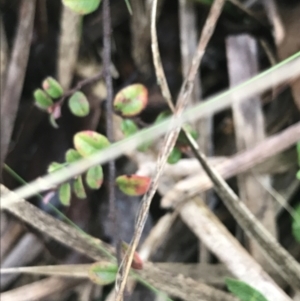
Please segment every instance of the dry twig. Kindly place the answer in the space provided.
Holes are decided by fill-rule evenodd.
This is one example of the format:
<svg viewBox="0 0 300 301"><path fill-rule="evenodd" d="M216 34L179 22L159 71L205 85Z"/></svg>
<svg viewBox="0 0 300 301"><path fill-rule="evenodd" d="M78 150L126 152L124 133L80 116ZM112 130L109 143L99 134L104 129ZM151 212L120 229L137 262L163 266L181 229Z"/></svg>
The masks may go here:
<svg viewBox="0 0 300 301"><path fill-rule="evenodd" d="M234 155L230 158L220 164L216 165L215 169L223 178L227 179L240 173L247 171L268 158L275 155L288 148L299 141L300 137L300 123L296 123L283 131L268 138L251 149L245 151ZM190 177L179 182L172 191L165 195L161 202L161 206L166 207L174 207L186 200L195 196L203 191L212 188L213 184L209 177L203 174Z"/></svg>
<svg viewBox="0 0 300 301"><path fill-rule="evenodd" d="M116 301L121 301L124 289L125 289L126 283L134 253L137 247L148 213L151 201L157 189L159 179L162 173L168 157L172 150L176 142L181 127L176 126L166 136L163 149L158 158L155 177L153 178L149 189L143 198L140 211L138 214L134 235L127 253L124 258L124 268L120 270L116 283ZM208 43L211 37L217 22L218 18L221 13L225 0L216 0L213 4L203 29L198 45L197 50L193 58L190 70L183 84L178 97L173 120L175 120L180 116L187 105L190 96L194 86L194 81L197 74L200 63ZM151 24L152 47L154 59L154 63L156 70L158 82L162 85L162 92L168 103L171 109L175 109L172 104L171 97L161 64L157 41L156 28L156 16L157 0L154 0L152 5Z"/></svg>
<svg viewBox="0 0 300 301"><path fill-rule="evenodd" d="M286 294L248 253L209 209L200 198L195 198L181 207L180 212L181 217L184 221L197 236L226 266L231 273L240 280L244 281L257 289L269 300L291 300Z"/></svg>
<svg viewBox="0 0 300 301"><path fill-rule="evenodd" d="M20 199L19 201L12 203L7 203L2 208L30 225L61 243L97 261L101 261L114 260L114 249L109 245L86 234L84 234L60 221L55 219L24 200ZM219 291L209 286L202 283L196 282L182 276L174 277L169 277L167 272L157 268L149 263L144 263L144 269L139 272L131 275L139 281L148 285L153 285L155 288L163 290L165 293L179 297L183 297L187 301L207 300L221 300L236 301L236 299L228 294ZM10 193L8 189L1 185L1 194L6 193ZM215 299L210 299L206 296L215 296ZM216 298L220 296L225 299Z"/></svg>
<svg viewBox="0 0 300 301"><path fill-rule="evenodd" d="M36 0L22 0L20 6L19 24L16 32L16 36L10 62L8 67L6 80L3 95L1 98L1 139L0 170L1 170L7 154L9 150L9 146L13 130L23 85L29 54L32 39L32 35L35 11Z"/></svg>

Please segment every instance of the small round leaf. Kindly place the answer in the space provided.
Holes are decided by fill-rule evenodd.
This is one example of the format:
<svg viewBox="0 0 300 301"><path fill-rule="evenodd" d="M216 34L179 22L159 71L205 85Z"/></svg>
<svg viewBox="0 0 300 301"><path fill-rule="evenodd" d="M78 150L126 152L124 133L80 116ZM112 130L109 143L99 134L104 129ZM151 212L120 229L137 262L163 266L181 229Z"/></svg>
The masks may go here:
<svg viewBox="0 0 300 301"><path fill-rule="evenodd" d="M73 185L73 189L76 196L81 199L85 199L86 198L86 194L83 183L82 178L83 177L79 176L74 180Z"/></svg>
<svg viewBox="0 0 300 301"><path fill-rule="evenodd" d="M120 190L126 194L132 196L137 196L145 194L149 188L151 180L150 178L142 176L136 175L123 175L116 178L116 183Z"/></svg>
<svg viewBox="0 0 300 301"><path fill-rule="evenodd" d="M77 161L81 159L82 157L79 153L79 152L74 149L70 149L66 152L65 157L65 158L68 163L72 163Z"/></svg>
<svg viewBox="0 0 300 301"><path fill-rule="evenodd" d="M71 188L69 183L65 183L61 185L59 189L59 198L61 202L64 206L68 206L70 205L71 195Z"/></svg>
<svg viewBox="0 0 300 301"><path fill-rule="evenodd" d="M61 169L66 165L60 163L54 162L52 162L49 166L47 171L49 172L47 173L51 173Z"/></svg>
<svg viewBox="0 0 300 301"><path fill-rule="evenodd" d="M96 132L92 131L83 131L76 134L75 134L73 139L75 148L79 153L82 157L87 157L110 145L108 139L104 136Z"/></svg>
<svg viewBox="0 0 300 301"><path fill-rule="evenodd" d="M92 189L99 189L101 186L103 182L103 170L101 166L100 165L96 165L96 166L89 168L86 174L86 182L88 186Z"/></svg>
<svg viewBox="0 0 300 301"><path fill-rule="evenodd" d="M136 133L137 131L138 133L138 128L135 122L129 119L123 119L121 123L121 129L125 136L126 137L127 137Z"/></svg>
<svg viewBox="0 0 300 301"><path fill-rule="evenodd" d="M43 82L42 85L43 89L47 92L48 95L55 99L61 97L63 94L63 89L59 82L55 80L55 79L51 77L47 77Z"/></svg>
<svg viewBox="0 0 300 301"><path fill-rule="evenodd" d="M88 115L90 110L89 102L88 101L84 93L80 92L75 92L69 99L68 104L70 111L76 116L80 117L84 117Z"/></svg>
<svg viewBox="0 0 300 301"><path fill-rule="evenodd" d="M79 14L83 15L91 13L97 9L99 7L101 0L63 0L63 4L75 12Z"/></svg>
<svg viewBox="0 0 300 301"><path fill-rule="evenodd" d="M41 89L36 89L34 92L35 105L39 108L43 110L47 111L47 109L53 105L53 100Z"/></svg>
<svg viewBox="0 0 300 301"><path fill-rule="evenodd" d="M160 113L156 118L154 124L157 124L165 120L169 117L171 116L171 115L170 111L164 111Z"/></svg>
<svg viewBox="0 0 300 301"><path fill-rule="evenodd" d="M108 262L97 262L92 265L89 269L89 276L90 280L99 285L107 285L112 283L115 281L118 269L118 268L117 264Z"/></svg>
<svg viewBox="0 0 300 301"><path fill-rule="evenodd" d="M168 158L167 162L170 164L174 164L178 162L181 159L182 155L181 151L178 148L174 147Z"/></svg>
<svg viewBox="0 0 300 301"><path fill-rule="evenodd" d="M148 98L148 93L147 89L144 85L140 84L133 84L119 91L115 97L114 102L114 107L115 111L125 117L132 117L140 114L143 109L147 106Z"/></svg>

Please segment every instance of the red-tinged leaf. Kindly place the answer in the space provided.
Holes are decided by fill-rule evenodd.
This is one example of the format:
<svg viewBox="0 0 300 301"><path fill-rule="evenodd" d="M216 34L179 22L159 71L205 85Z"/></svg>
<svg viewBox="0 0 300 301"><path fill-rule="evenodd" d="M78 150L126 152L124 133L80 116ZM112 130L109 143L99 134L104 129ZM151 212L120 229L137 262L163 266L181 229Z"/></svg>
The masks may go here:
<svg viewBox="0 0 300 301"><path fill-rule="evenodd" d="M112 283L115 281L118 269L118 267L116 263L104 262L97 262L92 265L89 269L89 276L90 280L99 285L107 285Z"/></svg>
<svg viewBox="0 0 300 301"><path fill-rule="evenodd" d="M140 84L133 84L119 91L115 97L114 102L114 107L115 111L125 117L132 117L140 114L142 110L144 110L147 105L148 101L148 90L144 85Z"/></svg>
<svg viewBox="0 0 300 301"><path fill-rule="evenodd" d="M54 106L49 107L47 111L48 111L48 113L52 115L54 119L57 119L61 117L61 103L59 102L57 102L52 105Z"/></svg>
<svg viewBox="0 0 300 301"><path fill-rule="evenodd" d="M38 89L34 91L34 93L35 105L42 110L47 111L49 107L50 107L53 105L53 101L52 100L43 90L39 89Z"/></svg>
<svg viewBox="0 0 300 301"><path fill-rule="evenodd" d="M80 117L84 117L88 115L90 111L90 108L89 103L84 93L80 92L76 92L69 98L68 103L68 105L71 112L76 116Z"/></svg>
<svg viewBox="0 0 300 301"><path fill-rule="evenodd" d="M134 252L134 255L133 260L131 266L134 269L139 270L143 269L143 262L140 256L137 252ZM129 247L129 245L123 241L122 242L122 256L126 256L125 255Z"/></svg>
<svg viewBox="0 0 300 301"><path fill-rule="evenodd" d="M79 176L74 180L73 185L73 189L76 196L81 199L85 199L86 198L86 194L82 179L82 178L83 177Z"/></svg>
<svg viewBox="0 0 300 301"><path fill-rule="evenodd" d="M69 183L65 183L61 185L59 189L59 198L61 202L64 206L68 206L70 205L71 195L71 188Z"/></svg>
<svg viewBox="0 0 300 301"><path fill-rule="evenodd" d="M181 151L176 147L174 147L169 156L167 162L170 164L174 164L176 163L181 159L182 155Z"/></svg>
<svg viewBox="0 0 300 301"><path fill-rule="evenodd" d="M83 131L74 135L74 140L73 138L75 148L79 153L81 156L86 157L92 155L102 149L109 146L110 144L107 138L104 136L96 132L92 131Z"/></svg>
<svg viewBox="0 0 300 301"><path fill-rule="evenodd" d="M48 204L55 195L55 192L53 191L51 191L49 192L44 195L42 200L44 204Z"/></svg>
<svg viewBox="0 0 300 301"><path fill-rule="evenodd" d="M63 0L63 4L72 10L76 13L83 15L89 14L96 10L99 7L101 0Z"/></svg>
<svg viewBox="0 0 300 301"><path fill-rule="evenodd" d="M43 81L42 85L43 89L47 92L48 95L55 99L61 97L63 94L63 89L61 85L53 78L52 77L48 77Z"/></svg>
<svg viewBox="0 0 300 301"><path fill-rule="evenodd" d="M81 159L82 157L79 153L79 152L74 149L70 149L66 152L65 157L65 158L68 163L72 163L77 161Z"/></svg>
<svg viewBox="0 0 300 301"><path fill-rule="evenodd" d="M88 186L92 189L99 189L101 186L103 182L103 170L101 166L100 165L96 165L96 166L89 168L86 174L86 182Z"/></svg>
<svg viewBox="0 0 300 301"><path fill-rule="evenodd" d="M123 175L116 178L116 183L120 190L126 194L132 196L137 196L145 194L149 188L151 180L149 177L147 177L136 175Z"/></svg>

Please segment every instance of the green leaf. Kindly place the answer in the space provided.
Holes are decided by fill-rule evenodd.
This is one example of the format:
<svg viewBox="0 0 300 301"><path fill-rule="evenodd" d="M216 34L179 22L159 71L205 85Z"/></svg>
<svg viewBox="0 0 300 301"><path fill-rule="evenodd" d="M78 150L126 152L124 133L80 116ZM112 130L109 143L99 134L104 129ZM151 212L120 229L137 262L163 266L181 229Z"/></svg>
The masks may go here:
<svg viewBox="0 0 300 301"><path fill-rule="evenodd" d="M43 82L42 85L43 89L47 92L48 95L55 99L61 97L63 94L63 89L59 82L55 80L55 79L51 77L47 77Z"/></svg>
<svg viewBox="0 0 300 301"><path fill-rule="evenodd" d="M73 184L73 188L74 192L78 198L83 199L87 198L86 197L86 194L83 183L82 178L83 177L79 176L74 180Z"/></svg>
<svg viewBox="0 0 300 301"><path fill-rule="evenodd" d="M115 281L118 269L118 267L116 263L104 262L97 262L92 265L89 269L89 276L90 280L99 285L107 285L112 283Z"/></svg>
<svg viewBox="0 0 300 301"><path fill-rule="evenodd" d="M191 135L193 139L197 139L198 138L198 134L197 131L196 131L189 125L185 124L184 127L187 132ZM184 133L182 132L184 131L180 131L180 133L178 137L178 143L181 144L186 145L188 144L188 140L186 138Z"/></svg>
<svg viewBox="0 0 300 301"><path fill-rule="evenodd" d="M97 9L99 7L101 0L63 0L63 4L75 12L79 14L83 15L91 13Z"/></svg>
<svg viewBox="0 0 300 301"><path fill-rule="evenodd" d="M47 109L53 105L53 100L41 89L36 89L34 92L35 105L39 108L43 110L47 111Z"/></svg>
<svg viewBox="0 0 300 301"><path fill-rule="evenodd" d="M140 114L143 109L147 106L148 100L148 90L144 85L140 84L134 84L124 88L118 92L115 98L113 103L115 111L125 117L132 117Z"/></svg>
<svg viewBox="0 0 300 301"><path fill-rule="evenodd" d="M87 157L110 145L108 139L104 136L96 132L92 131L82 131L74 135L74 140L73 138L75 148L79 153L82 157Z"/></svg>
<svg viewBox="0 0 300 301"><path fill-rule="evenodd" d="M295 209L294 213L293 213L292 230L293 235L296 241L300 243L300 203Z"/></svg>
<svg viewBox="0 0 300 301"><path fill-rule="evenodd" d="M296 175L297 179L300 180L300 170L299 170Z"/></svg>
<svg viewBox="0 0 300 301"><path fill-rule="evenodd" d="M233 293L236 296L242 301L268 301L261 293L246 283L245 282L229 278L226 278L225 281L229 291Z"/></svg>
<svg viewBox="0 0 300 301"><path fill-rule="evenodd" d="M171 115L170 111L164 111L160 113L156 118L154 124L158 124L166 119L171 116Z"/></svg>
<svg viewBox="0 0 300 301"><path fill-rule="evenodd" d="M81 159L82 157L79 152L74 149L70 149L66 152L65 157L65 158L68 163L72 163L77 161Z"/></svg>
<svg viewBox="0 0 300 301"><path fill-rule="evenodd" d="M56 119L54 115L55 114L50 114L49 117L49 121L52 126L57 129L58 127L59 129L58 123L57 125Z"/></svg>
<svg viewBox="0 0 300 301"><path fill-rule="evenodd" d="M124 134L126 138L127 137L136 133L137 131L138 133L138 128L135 122L129 119L123 119L121 123L121 130Z"/></svg>
<svg viewBox="0 0 300 301"><path fill-rule="evenodd" d="M47 170L49 174L50 173L51 173L61 169L66 166L64 165L66 164L62 164L57 162L52 162L49 166Z"/></svg>
<svg viewBox="0 0 300 301"><path fill-rule="evenodd" d="M178 162L181 159L182 155L181 151L176 147L174 147L168 158L167 162L170 164L174 164Z"/></svg>
<svg viewBox="0 0 300 301"><path fill-rule="evenodd" d="M137 148L138 151L143 152L147 151L153 142L151 141L144 143Z"/></svg>
<svg viewBox="0 0 300 301"><path fill-rule="evenodd" d="M59 198L61 202L64 206L68 206L70 205L71 195L71 188L69 183L65 183L61 185L59 189Z"/></svg>
<svg viewBox="0 0 300 301"><path fill-rule="evenodd" d="M99 189L101 186L103 182L103 170L101 166L100 165L96 165L96 166L89 168L86 175L86 182L88 186L92 189Z"/></svg>
<svg viewBox="0 0 300 301"><path fill-rule="evenodd" d="M137 196L145 194L149 188L151 180L150 178L142 176L136 175L123 175L116 178L116 183L120 190L124 193L131 196Z"/></svg>
<svg viewBox="0 0 300 301"><path fill-rule="evenodd" d="M88 115L90 111L90 108L89 103L84 93L80 92L75 92L69 99L68 104L70 111L76 116L80 117L84 117Z"/></svg>
<svg viewBox="0 0 300 301"><path fill-rule="evenodd" d="M297 144L297 148L298 160L298 166L300 166L300 140Z"/></svg>

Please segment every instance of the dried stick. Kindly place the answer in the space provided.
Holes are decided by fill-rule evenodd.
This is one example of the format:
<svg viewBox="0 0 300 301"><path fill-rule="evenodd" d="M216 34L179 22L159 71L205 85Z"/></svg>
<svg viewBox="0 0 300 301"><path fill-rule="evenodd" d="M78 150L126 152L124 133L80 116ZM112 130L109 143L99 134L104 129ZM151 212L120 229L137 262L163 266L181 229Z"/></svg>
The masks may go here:
<svg viewBox="0 0 300 301"><path fill-rule="evenodd" d="M279 64L265 71L246 82L232 89L226 91L216 96L212 97L205 102L199 104L192 108L187 110L175 120L173 118L169 118L161 123L142 130L135 134L121 141L114 144L90 157L82 159L70 165L68 169L63 169L37 179L26 185L16 189L14 194L3 195L0 206L6 204L17 201L21 198L26 198L56 186L84 172L91 167L99 164L103 164L110 160L118 157L123 154L134 150L143 143L152 141L170 130L170 127L180 126L186 122L192 122L202 117L214 114L232 105L234 98L238 96L241 99L249 98L285 81L300 75L300 51Z"/></svg>
<svg viewBox="0 0 300 301"><path fill-rule="evenodd" d="M62 9L60 29L59 47L58 62L58 79L60 83L64 89L69 89L70 85L73 78L73 74L75 70L78 54L80 42L80 24L82 20L82 16L80 16L64 5L63 4Z"/></svg>
<svg viewBox="0 0 300 301"><path fill-rule="evenodd" d="M228 269L234 276L259 290L268 300L287 301L292 301L286 294L262 268L240 244L209 209L200 198L196 197L193 201L185 204L180 210L180 214L182 219L201 241L225 264Z"/></svg>
<svg viewBox="0 0 300 301"><path fill-rule="evenodd" d="M287 149L300 140L300 121L279 133L271 136L266 139L252 148L243 152L238 153L221 163L216 165L215 169L222 177L226 179L246 171L265 161L267 159ZM202 174L190 177L179 182L174 188L174 189L165 195L161 202L161 207L174 207L186 200L193 197L206 190L212 188L213 184L210 178L202 173Z"/></svg>
<svg viewBox="0 0 300 301"><path fill-rule="evenodd" d="M183 78L187 75L191 63L192 57L197 48L197 17L194 3L188 0L179 0L179 8L180 42ZM213 120L212 116L200 119L193 125L195 129L199 134L197 141L199 148L203 151L205 155L210 156L212 155L213 147L213 141L212 137L213 131ZM190 104L197 104L201 98L201 85L199 73L195 79L193 91L190 98ZM200 262L209 262L209 253L205 246L199 242L199 257ZM212 195L209 193L203 193L202 197L206 203L209 203Z"/></svg>
<svg viewBox="0 0 300 301"><path fill-rule="evenodd" d="M75 229L43 212L23 199L19 199L16 203L7 203L2 208L9 212L16 217L63 244L97 261L101 261L114 260L114 249L109 245L101 241L86 234L82 234ZM166 293L179 297L184 296L184 299L188 301L207 300L221 300L236 301L236 299L228 294L219 291L207 285L193 281L184 277L167 277L168 273L156 267L149 263L145 263L143 270L138 273L132 273L132 276L142 283L154 290L155 288L163 290ZM1 194L13 193L1 184L0 189ZM225 298L214 299L203 298L208 295L215 296L220 296ZM181 287L186 289L177 289Z"/></svg>
<svg viewBox="0 0 300 301"><path fill-rule="evenodd" d="M54 295L52 294L62 293L82 283L82 279L64 279L57 277L51 277L45 279L34 282L11 290L0 294L1 301L12 301L16 300L21 301L40 301L47 297Z"/></svg>
<svg viewBox="0 0 300 301"><path fill-rule="evenodd" d="M287 282L294 288L300 287L300 265L277 241L262 225L242 202L226 182L214 168L210 167L204 155L198 151L197 156L207 174L213 183L215 190L223 201L225 205L234 217L243 230L244 230L249 237L255 239L257 243L261 246L262 250L273 265Z"/></svg>
<svg viewBox="0 0 300 301"><path fill-rule="evenodd" d="M141 209L138 214L134 235L127 253L124 258L124 268L119 271L119 277L116 282L116 301L121 301L126 284L134 254L145 224L151 202L157 188L159 179L162 173L168 157L172 150L176 142L180 129L181 128L177 126L169 132L166 136L163 149L158 158L155 177L152 180L149 190L142 199ZM199 66L207 45L211 37L217 22L218 18L221 13L225 0L215 0L211 8L210 12L203 29L198 45L196 53L193 58L191 67L187 76L183 84L178 97L173 120L175 120L181 115L187 104L194 86L194 81L198 71ZM156 53L156 59L159 58L159 52L157 51L156 17L157 0L154 0L152 4L151 25L151 37L156 39L156 43L152 41L152 47L153 53ZM160 84L163 85L162 91L171 109L173 109L171 97L164 74L163 70L161 70L157 79ZM155 68L158 69L162 69L160 63L160 59L154 60Z"/></svg>
<svg viewBox="0 0 300 301"><path fill-rule="evenodd" d="M7 155L17 113L24 81L32 37L36 0L22 0L20 5L19 24L16 33L16 37L10 61L7 72L7 76L3 94L1 98L1 139L0 170L2 170L3 164Z"/></svg>
<svg viewBox="0 0 300 301"><path fill-rule="evenodd" d="M4 29L3 19L1 15L0 17L0 85L1 95L0 95L2 98L3 89L5 82L7 69L8 61L8 46L6 36Z"/></svg>
<svg viewBox="0 0 300 301"><path fill-rule="evenodd" d="M259 96L253 98L234 102L232 107L236 141L237 151L243 151L256 145L265 140L265 130L263 113ZM266 187L271 185L271 180L269 175L259 175L257 179L251 172L238 175L238 180L239 194L241 199L255 216L260 220L263 226L267 228L274 237L277 237L274 202L271 197L263 187L257 184L257 181L264 183ZM228 37L226 41L227 62L230 82L230 86L234 86L258 73L257 45L255 39L245 34L244 35L232 36ZM249 250L253 257L264 267L269 264L254 240L247 240L246 241Z"/></svg>

